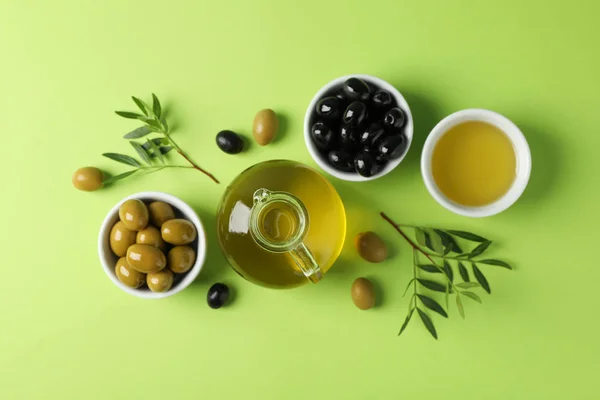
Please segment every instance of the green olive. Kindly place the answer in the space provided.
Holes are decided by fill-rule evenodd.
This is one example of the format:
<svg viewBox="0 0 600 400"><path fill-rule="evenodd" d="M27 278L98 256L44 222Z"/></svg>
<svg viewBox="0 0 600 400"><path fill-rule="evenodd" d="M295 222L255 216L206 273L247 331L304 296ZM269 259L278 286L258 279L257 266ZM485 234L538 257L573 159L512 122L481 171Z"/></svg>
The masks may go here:
<svg viewBox="0 0 600 400"><path fill-rule="evenodd" d="M193 248L189 246L176 246L169 251L167 255L167 264L169 269L175 273L184 273L190 270L194 263L196 258L195 252Z"/></svg>
<svg viewBox="0 0 600 400"><path fill-rule="evenodd" d="M159 248L144 244L134 244L128 248L126 257L129 264L133 268L140 272L146 273L153 272L157 272L165 268L166 264L166 258L163 252Z"/></svg>
<svg viewBox="0 0 600 400"><path fill-rule="evenodd" d="M362 232L355 237L354 244L360 256L367 261L373 263L379 263L385 260L388 255L387 246L377 234L373 232Z"/></svg>
<svg viewBox="0 0 600 400"><path fill-rule="evenodd" d="M73 174L72 181L73 186L77 189L84 191L94 191L102 188L103 184L104 177L103 173L100 169L93 167L85 167L79 169Z"/></svg>
<svg viewBox="0 0 600 400"><path fill-rule="evenodd" d="M111 250L112 248L113 253L119 257L123 257L126 255L128 247L136 243L136 232L127 229L125 225L122 221L118 221L111 230L109 239Z"/></svg>
<svg viewBox="0 0 600 400"><path fill-rule="evenodd" d="M184 219L172 219L164 223L161 228L161 232L163 240L171 244L178 246L188 244L194 241L197 235L196 229L193 223Z"/></svg>
<svg viewBox="0 0 600 400"><path fill-rule="evenodd" d="M358 308L362 310L366 310L372 308L375 304L375 291L372 282L365 278L360 277L356 279L353 283L351 289L351 296L354 303Z"/></svg>
<svg viewBox="0 0 600 400"><path fill-rule="evenodd" d="M158 248L164 252L166 249L166 244L162 238L159 230L154 226L150 225L145 228L139 231L136 238L136 243L141 244L146 244Z"/></svg>
<svg viewBox="0 0 600 400"><path fill-rule="evenodd" d="M168 269L164 269L164 270L157 272L148 273L146 280L148 286L152 292L163 292L168 291L171 287L173 283L173 273Z"/></svg>
<svg viewBox="0 0 600 400"><path fill-rule="evenodd" d="M164 222L175 218L175 214L172 206L164 202L159 201L151 202L148 207L150 215L150 220L155 226L160 228Z"/></svg>
<svg viewBox="0 0 600 400"><path fill-rule="evenodd" d="M255 140L259 145L264 146L270 143L275 138L278 128L278 121L277 116L273 110L269 109L263 109L258 112L255 117L253 123L253 135Z"/></svg>
<svg viewBox="0 0 600 400"><path fill-rule="evenodd" d="M119 209L119 216L121 220L127 228L134 231L138 231L143 229L147 226L149 219L149 214L148 209L144 203L137 199L131 199L124 202Z"/></svg>
<svg viewBox="0 0 600 400"><path fill-rule="evenodd" d="M138 288L144 284L146 280L146 274L140 272L132 268L127 261L126 257L121 257L117 262L115 266L115 272L119 281L128 286L134 288Z"/></svg>

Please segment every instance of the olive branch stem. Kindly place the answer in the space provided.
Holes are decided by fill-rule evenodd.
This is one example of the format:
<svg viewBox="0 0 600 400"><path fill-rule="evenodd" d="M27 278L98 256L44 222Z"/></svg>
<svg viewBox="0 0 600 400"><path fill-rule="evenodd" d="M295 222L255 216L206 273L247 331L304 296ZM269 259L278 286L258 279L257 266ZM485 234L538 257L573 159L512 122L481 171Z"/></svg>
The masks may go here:
<svg viewBox="0 0 600 400"><path fill-rule="evenodd" d="M508 263L495 259L474 259L486 251L490 246L492 242L480 236L464 231L446 230L398 224L381 211L380 216L393 227L406 241L412 247L413 259L413 278L409 281L404 296L412 284L413 288L413 293L408 303L408 313L398 335L404 331L410 321L415 309L425 326L432 336L437 339L437 332L432 320L423 308L419 307L419 301L426 308L448 318L449 300L449 294L456 293L456 304L461 317L465 317L461 296L467 297L481 303L480 297L475 293L466 289L481 287L487 292L491 294L491 289L487 280L477 265L477 263L513 269ZM419 286L432 291L445 293L446 301L446 310L435 300L429 296L419 293ZM418 275L422 271L434 274L441 274L444 278L444 284L431 280L423 279ZM468 252L464 252L456 240L461 239L471 242L479 243L475 248ZM457 263L463 282L454 284L454 273L449 260ZM477 282L471 282L468 271L462 262L470 262ZM416 241L412 240L402 228L412 228L415 232ZM423 255L431 264L419 265L419 254ZM454 252L458 256L449 256L449 252ZM433 253L423 249L430 249ZM441 263L434 259L440 259Z"/></svg>

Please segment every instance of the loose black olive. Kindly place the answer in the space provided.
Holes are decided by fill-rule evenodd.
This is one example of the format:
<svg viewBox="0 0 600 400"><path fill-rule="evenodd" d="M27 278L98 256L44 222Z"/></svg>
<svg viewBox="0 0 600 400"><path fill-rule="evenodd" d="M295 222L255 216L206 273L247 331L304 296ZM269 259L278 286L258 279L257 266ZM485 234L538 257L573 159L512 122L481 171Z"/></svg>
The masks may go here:
<svg viewBox="0 0 600 400"><path fill-rule="evenodd" d="M385 135L385 131L382 125L377 122L373 122L375 123L370 124L368 128L362 131L359 138L360 142L363 147L372 147L381 140L384 135Z"/></svg>
<svg viewBox="0 0 600 400"><path fill-rule="evenodd" d="M214 309L217 309L223 306L227 301L229 297L229 290L228 286L222 283L214 283L209 289L207 296L207 302L210 307Z"/></svg>
<svg viewBox="0 0 600 400"><path fill-rule="evenodd" d="M403 127L405 123L406 118L404 112L399 108L395 107L386 112L383 119L383 123L386 127L394 129L399 129Z"/></svg>
<svg viewBox="0 0 600 400"><path fill-rule="evenodd" d="M394 159L400 157L404 153L405 149L405 139L403 135L392 135L384 138L381 142L378 147L378 155L384 160L389 160Z"/></svg>
<svg viewBox="0 0 600 400"><path fill-rule="evenodd" d="M325 118L330 119L335 119L339 117L343 111L341 103L339 98L332 96L323 98L318 101L316 108L317 114Z"/></svg>
<svg viewBox="0 0 600 400"><path fill-rule="evenodd" d="M354 100L358 100L365 101L369 99L370 93L370 89L368 85L362 80L358 78L350 78L346 80L343 86L344 92L349 99Z"/></svg>
<svg viewBox="0 0 600 400"><path fill-rule="evenodd" d="M355 150L358 146L359 141L358 140L358 132L359 132L356 128L346 125L342 125L340 129L340 134L339 134L341 146L345 149L351 151Z"/></svg>
<svg viewBox="0 0 600 400"><path fill-rule="evenodd" d="M244 143L241 137L235 133L231 131L227 130L223 130L218 133L216 137L216 141L217 145L220 149L226 153L231 154L236 154L241 152L244 147Z"/></svg>
<svg viewBox="0 0 600 400"><path fill-rule="evenodd" d="M311 136L314 142L320 150L328 150L332 145L334 140L334 136L333 132L327 124L323 122L319 121L312 125L311 132Z"/></svg>
<svg viewBox="0 0 600 400"><path fill-rule="evenodd" d="M343 172L353 172L354 170L353 160L350 153L342 149L338 150L333 150L328 153L328 160L331 165L336 169Z"/></svg>
<svg viewBox="0 0 600 400"><path fill-rule="evenodd" d="M375 159L371 153L365 152L364 151L357 154L354 161L355 170L362 176L366 177L370 177L380 172L383 166L377 163Z"/></svg>
<svg viewBox="0 0 600 400"><path fill-rule="evenodd" d="M381 109L385 108L389 108L393 103L393 99L390 93L386 91L382 90L379 90L373 95L372 102L375 108Z"/></svg>
<svg viewBox="0 0 600 400"><path fill-rule="evenodd" d="M343 115L342 119L343 123L353 127L357 127L363 123L367 116L367 109L366 105L362 102L358 101L354 101L347 107Z"/></svg>

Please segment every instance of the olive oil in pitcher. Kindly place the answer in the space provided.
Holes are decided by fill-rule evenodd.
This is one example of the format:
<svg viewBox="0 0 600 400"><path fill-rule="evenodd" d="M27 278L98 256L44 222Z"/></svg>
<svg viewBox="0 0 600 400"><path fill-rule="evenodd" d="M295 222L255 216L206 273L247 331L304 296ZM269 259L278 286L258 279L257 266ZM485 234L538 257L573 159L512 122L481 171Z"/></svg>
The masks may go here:
<svg viewBox="0 0 600 400"><path fill-rule="evenodd" d="M217 217L217 228L221 247L228 260L236 271L251 282L264 286L276 288L287 288L318 281L334 263L343 246L346 229L345 211L341 199L331 184L316 171L297 162L280 160L261 163L246 170L232 182L223 197Z"/></svg>

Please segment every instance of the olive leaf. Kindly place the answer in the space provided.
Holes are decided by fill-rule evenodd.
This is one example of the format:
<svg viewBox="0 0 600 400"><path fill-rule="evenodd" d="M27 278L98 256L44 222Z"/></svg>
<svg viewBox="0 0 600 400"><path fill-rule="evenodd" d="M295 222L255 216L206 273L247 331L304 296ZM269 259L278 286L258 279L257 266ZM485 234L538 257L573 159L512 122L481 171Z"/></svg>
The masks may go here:
<svg viewBox="0 0 600 400"><path fill-rule="evenodd" d="M142 100L134 96L132 96L132 98L135 103L146 116L153 117L154 115L153 109L146 103Z"/></svg>
<svg viewBox="0 0 600 400"><path fill-rule="evenodd" d="M161 146L160 149L161 153L164 155L170 152L174 148L171 146Z"/></svg>
<svg viewBox="0 0 600 400"><path fill-rule="evenodd" d="M159 122L153 119L147 118L143 118L145 119L142 119L147 125L149 128L156 132L162 132L163 128L161 126Z"/></svg>
<svg viewBox="0 0 600 400"><path fill-rule="evenodd" d="M507 263L503 261L494 259L487 259L483 260L478 260L478 263L503 267L503 268L512 269L512 267Z"/></svg>
<svg viewBox="0 0 600 400"><path fill-rule="evenodd" d="M109 178L104 180L103 183L105 185L109 185L114 183L117 181L127 177L137 172L137 170L132 170Z"/></svg>
<svg viewBox="0 0 600 400"><path fill-rule="evenodd" d="M449 309L449 296L450 286L448 285L446 285L445 296L446 309L450 310Z"/></svg>
<svg viewBox="0 0 600 400"><path fill-rule="evenodd" d="M448 318L448 315L441 305L436 301L429 297L419 294L417 294L418 297L425 306L431 310L441 315L446 318Z"/></svg>
<svg viewBox="0 0 600 400"><path fill-rule="evenodd" d="M132 146L136 151L140 157L146 164L151 165L152 162L150 157L146 151L144 150L140 144L134 141L129 141Z"/></svg>
<svg viewBox="0 0 600 400"><path fill-rule="evenodd" d="M428 264L418 264L417 267L427 272L432 273L442 273L440 270L440 268L435 266L436 265Z"/></svg>
<svg viewBox="0 0 600 400"><path fill-rule="evenodd" d="M123 138L128 139L137 139L145 136L151 133L152 131L149 127L145 126L144 126L137 128L123 136Z"/></svg>
<svg viewBox="0 0 600 400"><path fill-rule="evenodd" d="M160 119L160 122L164 129L164 132L169 132L169 127L165 118L164 117Z"/></svg>
<svg viewBox="0 0 600 400"><path fill-rule="evenodd" d="M451 282L455 281L454 280L454 274L452 269L450 265L447 261L444 260L444 272L450 281Z"/></svg>
<svg viewBox="0 0 600 400"><path fill-rule="evenodd" d="M156 117L159 119L161 118L162 108L158 98L157 97L153 92L152 95L153 101L153 105L152 109Z"/></svg>
<svg viewBox="0 0 600 400"><path fill-rule="evenodd" d="M480 303L482 303L482 301L480 297L475 293L470 291L462 291L461 294L466 296Z"/></svg>
<svg viewBox="0 0 600 400"><path fill-rule="evenodd" d="M142 165L137 160L132 157L126 155L115 153L102 153L103 156L118 162L132 166L136 167L140 167Z"/></svg>
<svg viewBox="0 0 600 400"><path fill-rule="evenodd" d="M432 336L437 340L438 338L437 333L433 324L433 323L427 314L423 312L420 308L417 308L418 313L423 323Z"/></svg>
<svg viewBox="0 0 600 400"><path fill-rule="evenodd" d="M460 275L464 282L469 282L470 280L468 271L464 265L459 260L458 264Z"/></svg>
<svg viewBox="0 0 600 400"><path fill-rule="evenodd" d="M468 232L463 231L451 230L446 231L451 234L470 241L477 242L485 242L489 240L487 239L482 237Z"/></svg>
<svg viewBox="0 0 600 400"><path fill-rule="evenodd" d="M398 334L398 336L400 336L407 326L413 314L414 310L414 307L409 313L405 319L405 320Z"/></svg>
<svg viewBox="0 0 600 400"><path fill-rule="evenodd" d="M419 228L415 228L415 237L419 245L424 246L426 246L428 235L425 231Z"/></svg>
<svg viewBox="0 0 600 400"><path fill-rule="evenodd" d="M457 295L456 298L457 307L459 311L459 313L464 320L465 316L463 305L461 299L459 295Z"/></svg>
<svg viewBox="0 0 600 400"><path fill-rule="evenodd" d="M481 284L474 282L462 282L464 283L459 283L455 285L456 287L464 289L468 289L481 286L479 285Z"/></svg>
<svg viewBox="0 0 600 400"><path fill-rule="evenodd" d="M463 251L456 241L453 236L452 236L446 232L441 230L439 231L443 232L448 242L448 246L452 252L459 254L463 254Z"/></svg>
<svg viewBox="0 0 600 400"><path fill-rule="evenodd" d="M469 255L469 258L472 258L477 256L485 252L491 244L493 242L489 241L486 241L477 246Z"/></svg>
<svg viewBox="0 0 600 400"><path fill-rule="evenodd" d="M152 156L154 156L158 157L159 161L163 164L165 163L163 154L162 153L158 146L152 141L148 140L147 142L152 150Z"/></svg>
<svg viewBox="0 0 600 400"><path fill-rule="evenodd" d="M136 113L130 112L119 111L115 111L116 114L122 117L129 119L140 119L144 117L145 116Z"/></svg>
<svg viewBox="0 0 600 400"><path fill-rule="evenodd" d="M428 242L426 239L426 246L433 251L439 254L444 254L445 249L442 243L442 239L441 238L435 231L432 230L428 232L429 238Z"/></svg>
<svg viewBox="0 0 600 400"><path fill-rule="evenodd" d="M423 286L431 290L435 291L442 292L442 293L446 291L446 286L434 281L417 278L417 281Z"/></svg>
<svg viewBox="0 0 600 400"><path fill-rule="evenodd" d="M433 229L439 236L441 238L443 249L444 247L443 255L446 255L452 251L453 251L454 239L447 233L441 230L437 229Z"/></svg>
<svg viewBox="0 0 600 400"><path fill-rule="evenodd" d="M488 294L491 294L491 289L487 280L484 275L477 266L474 262L472 263L473 273L476 279L481 285Z"/></svg>
<svg viewBox="0 0 600 400"><path fill-rule="evenodd" d="M404 298L407 292L410 287L410 285L414 282L416 278L412 278L408 283L405 291L403 295Z"/></svg>

